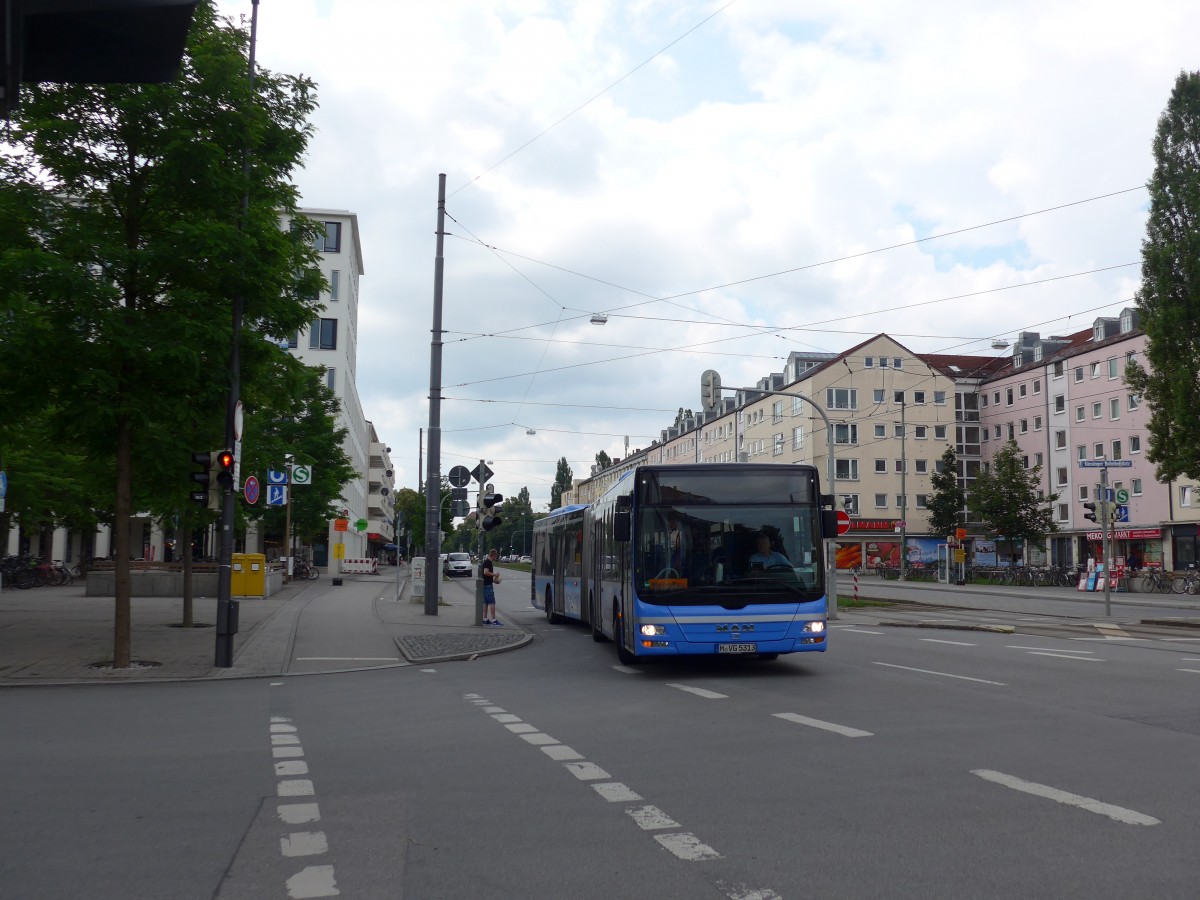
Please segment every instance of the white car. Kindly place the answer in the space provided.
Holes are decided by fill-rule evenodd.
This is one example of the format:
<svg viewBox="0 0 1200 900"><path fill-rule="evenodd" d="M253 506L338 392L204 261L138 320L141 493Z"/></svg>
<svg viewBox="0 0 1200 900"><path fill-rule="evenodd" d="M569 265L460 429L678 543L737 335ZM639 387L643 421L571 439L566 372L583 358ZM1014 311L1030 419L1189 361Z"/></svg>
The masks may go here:
<svg viewBox="0 0 1200 900"><path fill-rule="evenodd" d="M522 563L531 564L532 560L530 556L527 555L519 557L517 562Z"/></svg>
<svg viewBox="0 0 1200 900"><path fill-rule="evenodd" d="M473 573L473 567L470 554L465 552L450 552L443 564L443 573L449 577L471 577Z"/></svg>

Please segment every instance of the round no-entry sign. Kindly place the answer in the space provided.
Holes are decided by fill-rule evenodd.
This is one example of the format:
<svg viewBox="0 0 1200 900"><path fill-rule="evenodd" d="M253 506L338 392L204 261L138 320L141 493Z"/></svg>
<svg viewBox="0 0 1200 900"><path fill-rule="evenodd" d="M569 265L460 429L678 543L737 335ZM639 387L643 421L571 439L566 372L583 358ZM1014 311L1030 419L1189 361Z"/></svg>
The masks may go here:
<svg viewBox="0 0 1200 900"><path fill-rule="evenodd" d="M850 530L850 518L847 512L843 510L837 510L837 533L839 536L844 535Z"/></svg>

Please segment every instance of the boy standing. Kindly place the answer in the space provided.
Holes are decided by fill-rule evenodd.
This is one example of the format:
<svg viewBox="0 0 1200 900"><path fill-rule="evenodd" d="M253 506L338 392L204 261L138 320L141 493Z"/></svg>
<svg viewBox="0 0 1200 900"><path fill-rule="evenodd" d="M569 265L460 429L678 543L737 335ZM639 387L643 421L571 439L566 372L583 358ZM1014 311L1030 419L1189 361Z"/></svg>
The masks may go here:
<svg viewBox="0 0 1200 900"><path fill-rule="evenodd" d="M501 622L496 618L494 584L501 582L501 575L494 570L498 552L494 547L489 552L481 566L481 573L483 577L483 625L501 626Z"/></svg>

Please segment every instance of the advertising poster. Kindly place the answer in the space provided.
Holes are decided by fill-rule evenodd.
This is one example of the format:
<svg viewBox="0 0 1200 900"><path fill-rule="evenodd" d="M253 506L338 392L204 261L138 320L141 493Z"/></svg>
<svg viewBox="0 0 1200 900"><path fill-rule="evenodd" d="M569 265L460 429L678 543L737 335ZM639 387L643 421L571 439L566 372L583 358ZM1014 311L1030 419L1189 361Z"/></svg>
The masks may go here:
<svg viewBox="0 0 1200 900"><path fill-rule="evenodd" d="M866 541L864 547L864 566L872 568L881 565L891 567L898 567L900 562L900 545L898 541Z"/></svg>
<svg viewBox="0 0 1200 900"><path fill-rule="evenodd" d="M862 564L862 550L861 543L856 540L852 542L836 542L836 565L838 570L845 570Z"/></svg>
<svg viewBox="0 0 1200 900"><path fill-rule="evenodd" d="M908 538L906 542L908 562L912 565L918 567L929 567L937 565L938 555L938 546L941 541L936 537L923 537L919 538Z"/></svg>
<svg viewBox="0 0 1200 900"><path fill-rule="evenodd" d="M997 566L997 558L996 543L994 540L976 539L974 542L974 557L975 565L980 566Z"/></svg>

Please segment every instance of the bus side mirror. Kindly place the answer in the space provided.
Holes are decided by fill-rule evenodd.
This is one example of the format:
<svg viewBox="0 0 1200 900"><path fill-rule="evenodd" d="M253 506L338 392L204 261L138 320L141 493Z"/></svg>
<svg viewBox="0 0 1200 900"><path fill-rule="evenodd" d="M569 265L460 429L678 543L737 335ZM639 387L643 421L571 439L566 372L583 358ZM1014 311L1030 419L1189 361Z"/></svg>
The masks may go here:
<svg viewBox="0 0 1200 900"><path fill-rule="evenodd" d="M833 509L821 509L821 532L824 538L833 538L837 536L838 532L838 520L837 511Z"/></svg>
<svg viewBox="0 0 1200 900"><path fill-rule="evenodd" d="M614 520L613 524L614 532L614 537L617 541L626 542L631 539L631 513L628 511L618 511L614 513Z"/></svg>

